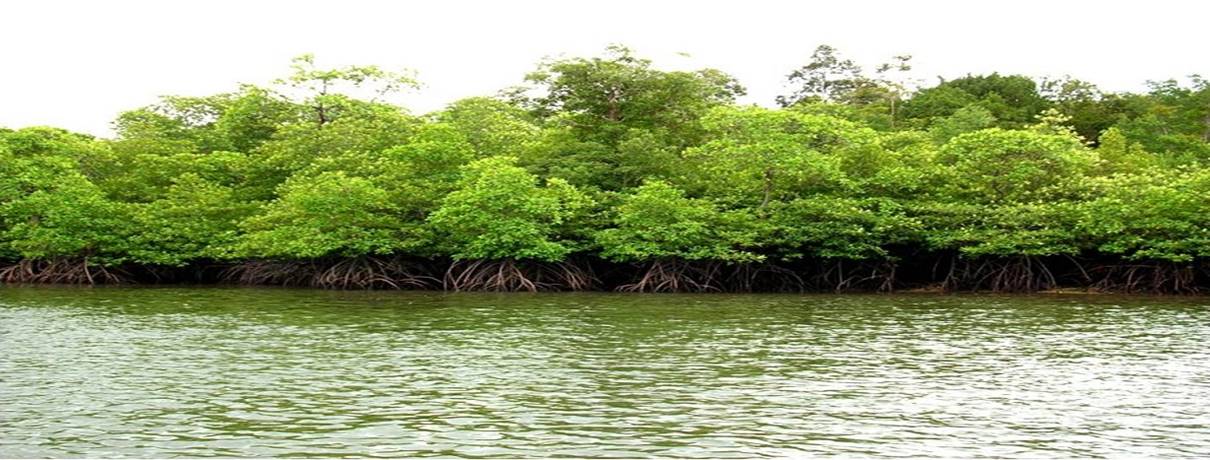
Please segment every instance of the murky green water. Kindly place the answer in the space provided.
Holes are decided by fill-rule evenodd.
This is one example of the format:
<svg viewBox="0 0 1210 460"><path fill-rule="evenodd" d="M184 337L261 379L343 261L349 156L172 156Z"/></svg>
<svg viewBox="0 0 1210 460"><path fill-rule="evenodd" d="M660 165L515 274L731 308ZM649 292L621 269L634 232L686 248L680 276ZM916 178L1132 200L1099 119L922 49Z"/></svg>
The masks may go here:
<svg viewBox="0 0 1210 460"><path fill-rule="evenodd" d="M0 457L163 456L404 456L744 457L820 455L977 457L1210 456L1210 298L891 296L444 295L432 293L341 293L305 290L156 288L134 289L0 288Z"/></svg>

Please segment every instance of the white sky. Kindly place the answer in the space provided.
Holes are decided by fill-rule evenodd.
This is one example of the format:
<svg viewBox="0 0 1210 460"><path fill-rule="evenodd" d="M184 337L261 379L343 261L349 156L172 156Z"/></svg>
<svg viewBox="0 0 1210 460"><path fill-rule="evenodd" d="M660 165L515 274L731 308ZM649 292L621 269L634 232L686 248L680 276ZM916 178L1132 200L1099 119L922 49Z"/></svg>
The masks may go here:
<svg viewBox="0 0 1210 460"><path fill-rule="evenodd" d="M49 125L109 136L109 122L121 111L152 103L158 95L203 95L232 90L240 82L265 83L288 72L289 58L302 53L315 53L319 65L374 64L388 69L413 68L426 87L402 100L415 113L428 112L460 97L494 94L498 89L518 83L543 55L596 55L609 43L623 43L665 68L715 67L733 74L750 90L745 102L767 105L782 91L784 75L804 62L818 44L827 43L869 68L895 54L912 53L918 78L997 72L1045 76L1073 75L1109 90L1141 90L1145 80L1210 74L1210 2L1198 0L1116 3L1105 1L781 1L679 2L654 0L538 1L225 1L90 1L18 0L0 4L0 126Z"/></svg>

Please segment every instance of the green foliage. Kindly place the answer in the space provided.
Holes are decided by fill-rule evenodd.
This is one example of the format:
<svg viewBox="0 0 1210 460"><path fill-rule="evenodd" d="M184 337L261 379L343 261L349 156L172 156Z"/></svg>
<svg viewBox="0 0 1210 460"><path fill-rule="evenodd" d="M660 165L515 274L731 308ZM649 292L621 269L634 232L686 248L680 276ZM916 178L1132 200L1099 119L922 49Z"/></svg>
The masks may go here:
<svg viewBox="0 0 1210 460"><path fill-rule="evenodd" d="M777 97L777 103L784 107L792 106L802 102L819 101L831 102L847 100L870 83L863 75L861 68L854 61L840 57L836 49L828 45L819 45L813 53L808 63L792 72L786 77L789 84L794 88L791 94Z"/></svg>
<svg viewBox="0 0 1210 460"><path fill-rule="evenodd" d="M719 108L707 115L702 122L711 139L701 146L688 149L684 154L700 168L699 178L706 193L728 204L763 208L773 201L782 201L806 194L845 189L849 181L845 171L846 161L867 154L877 149L875 132L850 122L830 117L797 113L786 110L751 108Z"/></svg>
<svg viewBox="0 0 1210 460"><path fill-rule="evenodd" d="M0 204L18 199L27 194L50 187L62 176L76 174L80 163L75 159L80 148L84 146L85 139L60 130L47 128L27 128L22 130L0 133Z"/></svg>
<svg viewBox="0 0 1210 460"><path fill-rule="evenodd" d="M97 176L96 183L109 197L121 201L136 203L144 203L164 198L177 178L185 174L194 174L208 181L235 188L242 198L256 193L246 189L249 184L246 179L253 161L248 155L234 152L212 152L207 154L179 153L169 155L135 154L119 150L113 154L105 165L105 172Z"/></svg>
<svg viewBox="0 0 1210 460"><path fill-rule="evenodd" d="M1148 95L1127 95L1130 118L1120 121L1117 125L1128 138L1139 143L1148 151L1163 155L1169 164L1210 163L1210 82L1194 74L1190 79L1192 83L1185 87L1175 80L1150 82L1151 90Z"/></svg>
<svg viewBox="0 0 1210 460"><path fill-rule="evenodd" d="M684 192L665 182L653 181L640 186L621 198L620 202L614 209L610 227L597 232L594 239L601 248L601 256L610 260L625 262L673 258L688 260L755 261L763 258L751 250L757 243L757 222L747 210L733 211L722 211L709 200L687 198Z"/></svg>
<svg viewBox="0 0 1210 460"><path fill-rule="evenodd" d="M256 260L291 263L320 259L390 257L504 261L497 266L544 270L556 264L509 264L519 260L561 263L573 255L631 263L671 261L660 269L687 270L685 261L803 265L821 260L878 264L937 253L989 259L1077 256L1195 265L1210 260L1210 84L1200 77L1151 83L1144 94L1108 93L1078 79L1044 80L997 74L963 77L916 91L906 55L867 73L826 45L790 76L791 90L777 109L735 105L744 88L718 70L667 71L621 47L611 47L605 56L548 60L503 98L463 98L434 113L415 116L385 99L418 85L411 75L368 66L319 69L310 55L297 58L292 73L272 87L242 86L232 92L200 97L172 96L118 115L115 139L101 139L53 128L0 129L0 259L52 271L128 263L172 267Z"/></svg>
<svg viewBox="0 0 1210 460"><path fill-rule="evenodd" d="M565 127L550 127L543 130L536 141L528 145L519 158L520 164L542 176L561 178L581 188L618 191L639 185L646 179L659 179L668 178L677 173L675 166L680 159L681 150L667 143L667 138L662 132L639 129L633 129L625 133L614 147L591 141L585 141L576 136L575 130Z"/></svg>
<svg viewBox="0 0 1210 460"><path fill-rule="evenodd" d="M1132 142L1124 135L1120 129L1114 127L1106 130L1099 138L1099 145L1096 151L1101 161L1098 170L1104 174L1125 173L1136 172L1159 165L1156 157L1145 150L1142 145L1136 142Z"/></svg>
<svg viewBox="0 0 1210 460"><path fill-rule="evenodd" d="M813 54L809 63L790 73L787 77L787 82L792 89L791 94L777 96L776 101L781 107L794 107L809 113L826 114L861 122L878 129L895 130L901 118L902 103L905 97L912 93L914 86L905 73L912 69L910 54L893 56L891 61L878 65L873 76L867 76L855 62L840 57L837 49L827 45L820 45Z"/></svg>
<svg viewBox="0 0 1210 460"><path fill-rule="evenodd" d="M1084 203L1080 226L1097 245L1099 251L1132 259L1186 262L1210 256L1210 170L1145 171L1138 174L1122 174L1099 179L1094 184L1095 198Z"/></svg>
<svg viewBox="0 0 1210 460"><path fill-rule="evenodd" d="M140 230L133 236L130 252L131 260L143 264L177 266L182 266L199 259L227 259L231 257L239 235L237 225L255 209L250 204L240 202L230 188L210 182L192 173L186 173L176 179L163 198L137 207L134 214L134 222Z"/></svg>
<svg viewBox="0 0 1210 460"><path fill-rule="evenodd" d="M1064 196L1063 187L1092 168L1096 163L1095 155L1073 137L1060 134L1048 134L1029 131L1013 131L993 128L960 135L946 143L940 150L937 158L947 179L943 192L963 202L995 204L1008 202L1018 203Z"/></svg>
<svg viewBox="0 0 1210 460"><path fill-rule="evenodd" d="M911 217L893 200L816 195L777 205L770 213L770 223L775 232L770 239L781 258L790 259L806 256L833 259L870 260L888 257L887 246L912 242L920 236L921 224Z"/></svg>
<svg viewBox="0 0 1210 460"><path fill-rule="evenodd" d="M120 136L119 148L133 153L163 155L179 153L207 153L224 150L228 151L249 152L270 138L280 126L299 120L301 108L266 89L247 85L237 93L228 93L205 97L187 97L173 96L163 97L157 104L122 113L114 123L115 130Z"/></svg>
<svg viewBox="0 0 1210 460"><path fill-rule="evenodd" d="M392 147L404 144L411 138L419 122L398 108L374 104L363 104L364 112L331 120L322 125L303 123L284 126L274 137L253 152L258 159L251 167L249 185L259 200L272 198L274 189L295 173L303 170L329 167L332 163L363 162Z"/></svg>
<svg viewBox="0 0 1210 460"><path fill-rule="evenodd" d="M448 124L464 135L473 147L476 157L481 158L492 156L515 156L520 154L527 145L537 140L539 128L531 116L521 108L503 101L486 98L469 98L454 102L436 115L436 120Z"/></svg>
<svg viewBox="0 0 1210 460"><path fill-rule="evenodd" d="M1067 77L1059 80L1043 80L1039 91L1052 103L1054 108L1069 118L1071 126L1083 139L1092 143L1097 143L1101 134L1115 124L1127 111L1125 99L1119 95L1105 93L1091 83Z"/></svg>
<svg viewBox="0 0 1210 460"><path fill-rule="evenodd" d="M912 205L913 212L924 223L926 244L933 249L956 250L971 257L986 256L1001 257L1066 255L1077 254L1084 249L1082 235L1077 230L1079 200L1086 195L1085 179L1099 163L1096 154L1084 147L1080 139L1062 125L1055 122L1043 122L1028 130L1015 131L992 128L958 135L942 146L937 156L939 180L931 190L931 196Z"/></svg>
<svg viewBox="0 0 1210 460"><path fill-rule="evenodd" d="M611 45L606 57L565 59L546 62L526 78L539 94L534 97L522 99L539 117L571 127L581 139L613 146L631 129L668 130L671 143L682 147L693 143L695 121L703 113L713 107L730 103L738 96L744 94L744 90L732 77L711 68L692 72L655 70L650 61L634 56L628 48Z"/></svg>
<svg viewBox="0 0 1210 460"><path fill-rule="evenodd" d="M959 109L949 116L934 120L929 129L929 133L938 144L942 144L959 135L993 127L997 121L990 111L978 105L970 105Z"/></svg>
<svg viewBox="0 0 1210 460"><path fill-rule="evenodd" d="M1050 102L1039 93L1037 83L1025 76L1013 75L1005 76L995 73L988 75L970 76L943 82L937 86L921 90L904 105L903 113L908 118L931 120L948 117L965 107L977 105L987 110L997 121L997 127L1013 129L1021 128L1034 121L1035 117L1049 106Z"/></svg>
<svg viewBox="0 0 1210 460"><path fill-rule="evenodd" d="M388 193L390 201L398 208L403 235L402 248L408 252L429 255L434 255L431 247L432 235L425 222L428 217L448 194L456 190L461 168L476 156L475 148L459 130L444 123L430 123L420 127L415 135L406 143L386 150L377 156L377 161L364 161L350 169L371 180Z"/></svg>
<svg viewBox="0 0 1210 460"><path fill-rule="evenodd" d="M299 105L306 107L307 118L314 122L315 126L320 127L346 116L356 116L375 109L380 98L394 94L404 90L417 88L419 84L410 71L398 72L387 71L375 66L347 66L342 68L322 69L317 67L313 54L304 54L294 58L292 68L294 72L289 76L275 81L280 85L284 85L294 94ZM370 96L368 103L358 99L359 96Z"/></svg>
<svg viewBox="0 0 1210 460"><path fill-rule="evenodd" d="M279 190L280 197L267 205L262 213L253 216L243 222L244 237L237 252L245 257L297 259L315 258L333 255L348 256L391 253L401 245L398 231L397 206L389 198L389 194L366 179L348 176L341 172L327 172L314 177L298 177L286 182Z"/></svg>
<svg viewBox="0 0 1210 460"><path fill-rule="evenodd" d="M511 96L515 103L527 108L546 128L534 145L517 155L524 165L540 174L562 178L580 187L615 191L639 185L646 178L667 176L666 162L676 159L674 153L699 143L704 135L699 119L712 108L731 104L744 90L731 76L712 69L693 71L664 71L655 69L650 61L636 57L626 47L612 46L604 57L563 59L545 62L526 78L530 86L514 88Z"/></svg>
<svg viewBox="0 0 1210 460"><path fill-rule="evenodd" d="M1077 254L1083 248L1081 234L1077 229L1078 209L1075 203L1065 201L993 205L980 205L958 202L934 202L926 204L921 208L927 244L930 248L956 250L968 256L989 256L1000 257L1068 255Z"/></svg>
<svg viewBox="0 0 1210 460"><path fill-rule="evenodd" d="M446 196L438 209L429 216L428 221L440 236L444 248L456 259L502 259L558 261L578 249L577 243L567 238L566 228L591 206L590 199L574 187L559 179L550 179L541 185L539 178L516 165L516 159L511 157L490 157L467 164L456 190Z"/></svg>
<svg viewBox="0 0 1210 460"><path fill-rule="evenodd" d="M129 205L108 200L100 190L80 174L69 174L55 178L53 183L0 206L0 216L3 220L4 233L0 238L8 251L28 259L42 260L83 257L102 264L122 263L130 246L129 237L137 230L131 223Z"/></svg>

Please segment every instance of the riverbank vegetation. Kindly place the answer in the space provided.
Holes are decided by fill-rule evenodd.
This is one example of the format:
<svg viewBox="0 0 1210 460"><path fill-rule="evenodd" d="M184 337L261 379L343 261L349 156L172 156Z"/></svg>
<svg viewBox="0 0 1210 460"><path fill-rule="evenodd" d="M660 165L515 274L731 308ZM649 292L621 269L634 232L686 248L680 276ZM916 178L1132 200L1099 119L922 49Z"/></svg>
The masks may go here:
<svg viewBox="0 0 1210 460"><path fill-rule="evenodd" d="M49 127L0 130L0 283L222 282L364 289L713 291L827 291L916 289L1030 291L1075 287L1109 291L1186 293L1210 289L1210 82L1199 77L1152 82L1144 93L1111 93L1073 78L1040 81L1017 75L969 75L923 87L899 76L911 67L905 55L869 72L822 45L805 65L790 72L778 109L736 104L746 90L734 78L718 70L664 71L624 48L614 46L598 57L549 60L499 96L462 99L439 111L419 116L382 100L417 87L415 77L370 66L320 69L309 55L295 59L293 73L276 83L202 97L173 96L117 116L114 139L103 139Z"/></svg>

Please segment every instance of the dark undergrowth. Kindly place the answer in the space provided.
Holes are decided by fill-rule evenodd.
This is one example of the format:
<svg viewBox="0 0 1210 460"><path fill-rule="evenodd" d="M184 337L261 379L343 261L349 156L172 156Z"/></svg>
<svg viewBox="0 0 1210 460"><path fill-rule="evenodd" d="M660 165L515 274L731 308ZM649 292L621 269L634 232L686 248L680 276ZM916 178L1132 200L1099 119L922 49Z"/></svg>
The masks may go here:
<svg viewBox="0 0 1210 460"><path fill-rule="evenodd" d="M64 284L87 285L138 284L197 284L286 286L331 289L379 289L519 292L560 291L586 291L720 293L770 292L787 293L826 292L834 293L915 291L1024 293L1063 290L1115 293L1210 294L1210 262L1125 261L1094 257L1059 257L964 258L954 254L915 254L898 261L809 260L739 264L671 259L624 265L586 257L562 262L499 260L448 261L395 257L332 258L300 261L249 261L241 263L201 262L181 267L134 266L105 266L87 259L23 260L0 266L0 282L10 284Z"/></svg>

